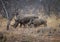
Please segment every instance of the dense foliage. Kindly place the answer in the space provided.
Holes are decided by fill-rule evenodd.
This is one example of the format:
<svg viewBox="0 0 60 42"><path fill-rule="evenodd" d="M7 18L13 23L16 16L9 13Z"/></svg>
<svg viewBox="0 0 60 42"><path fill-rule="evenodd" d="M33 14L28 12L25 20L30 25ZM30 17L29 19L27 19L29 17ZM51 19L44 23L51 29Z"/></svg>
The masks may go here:
<svg viewBox="0 0 60 42"><path fill-rule="evenodd" d="M23 10L24 14L29 14L29 11L33 9L32 13L35 14L37 14L37 12L35 11L39 10L40 11L42 7L45 11L45 14L49 15L53 12L56 13L54 14L58 16L60 12L60 0L2 0L3 1L8 12L10 17L11 17L11 13L12 14L18 9ZM0 2L0 11L4 10L3 9L2 7L3 7L1 3L1 1ZM5 14L4 12L3 14Z"/></svg>

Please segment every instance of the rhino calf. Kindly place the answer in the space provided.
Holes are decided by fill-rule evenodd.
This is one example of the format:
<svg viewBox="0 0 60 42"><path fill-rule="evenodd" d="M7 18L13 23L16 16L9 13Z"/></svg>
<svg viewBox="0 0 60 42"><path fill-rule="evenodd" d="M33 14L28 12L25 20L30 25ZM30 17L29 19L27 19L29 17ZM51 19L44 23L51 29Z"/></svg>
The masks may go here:
<svg viewBox="0 0 60 42"><path fill-rule="evenodd" d="M35 27L42 25L47 26L47 21L43 19L35 19L31 21L30 21L28 25L30 26L33 25Z"/></svg>

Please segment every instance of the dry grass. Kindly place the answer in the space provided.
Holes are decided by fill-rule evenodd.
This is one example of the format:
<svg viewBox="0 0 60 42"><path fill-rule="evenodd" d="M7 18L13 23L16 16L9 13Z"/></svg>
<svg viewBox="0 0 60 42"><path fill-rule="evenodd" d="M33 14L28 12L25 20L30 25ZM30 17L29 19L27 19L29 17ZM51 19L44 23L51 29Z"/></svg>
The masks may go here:
<svg viewBox="0 0 60 42"><path fill-rule="evenodd" d="M52 16L47 19L48 23L47 21L48 26L55 28L58 28L59 23L60 25L60 19L58 19L57 21L56 16Z"/></svg>
<svg viewBox="0 0 60 42"><path fill-rule="evenodd" d="M27 27L28 28L22 28L24 27L20 28L19 25L16 29L10 26L10 30L7 31L6 28L6 24L7 20L3 18L1 19L0 20L0 24L1 22L0 27L0 32L4 32L3 33L6 37L6 42L60 42L60 29L59 25L60 23L60 19L56 20L56 17L54 16L50 16L52 17L47 18L47 22L48 26L46 27L41 27L43 26L35 28L31 28ZM11 25L14 23L14 20L12 20Z"/></svg>

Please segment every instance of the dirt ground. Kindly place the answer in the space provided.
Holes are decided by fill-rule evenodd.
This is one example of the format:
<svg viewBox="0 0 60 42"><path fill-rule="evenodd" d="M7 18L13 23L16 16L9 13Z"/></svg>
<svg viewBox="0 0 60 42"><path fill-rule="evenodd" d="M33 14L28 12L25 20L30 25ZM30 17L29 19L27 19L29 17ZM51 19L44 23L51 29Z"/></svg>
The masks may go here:
<svg viewBox="0 0 60 42"><path fill-rule="evenodd" d="M57 19L54 17L49 17L47 20L47 25L49 26L45 27L43 25L35 28L34 27L32 28L26 27L28 28L20 27L18 26L16 29L10 26L9 30L7 32L6 27L7 23L6 25L7 21L5 18L0 18L0 42L60 42L60 19L55 20ZM14 22L13 23L14 20L10 23L13 24ZM2 33L3 37L1 35ZM1 39L1 37L2 37L2 38Z"/></svg>

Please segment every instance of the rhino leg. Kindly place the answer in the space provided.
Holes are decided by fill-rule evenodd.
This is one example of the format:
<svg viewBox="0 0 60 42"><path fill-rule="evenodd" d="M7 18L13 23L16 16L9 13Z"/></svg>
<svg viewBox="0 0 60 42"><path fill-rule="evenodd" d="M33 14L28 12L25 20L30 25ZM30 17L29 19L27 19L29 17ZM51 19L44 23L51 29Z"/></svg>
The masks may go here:
<svg viewBox="0 0 60 42"><path fill-rule="evenodd" d="M14 22L16 23L12 26L15 28L18 26L19 22Z"/></svg>
<svg viewBox="0 0 60 42"><path fill-rule="evenodd" d="M20 23L20 27L22 27L22 23Z"/></svg>
<svg viewBox="0 0 60 42"><path fill-rule="evenodd" d="M47 26L46 22L44 25L45 26Z"/></svg>

